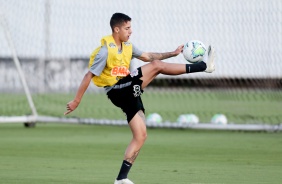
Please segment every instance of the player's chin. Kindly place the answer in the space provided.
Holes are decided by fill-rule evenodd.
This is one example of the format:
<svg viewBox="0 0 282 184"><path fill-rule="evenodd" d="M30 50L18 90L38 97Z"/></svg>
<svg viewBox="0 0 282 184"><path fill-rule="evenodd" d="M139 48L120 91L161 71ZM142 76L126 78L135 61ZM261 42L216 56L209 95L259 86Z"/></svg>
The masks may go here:
<svg viewBox="0 0 282 184"><path fill-rule="evenodd" d="M127 36L124 40L124 42L127 42L130 38L130 36Z"/></svg>

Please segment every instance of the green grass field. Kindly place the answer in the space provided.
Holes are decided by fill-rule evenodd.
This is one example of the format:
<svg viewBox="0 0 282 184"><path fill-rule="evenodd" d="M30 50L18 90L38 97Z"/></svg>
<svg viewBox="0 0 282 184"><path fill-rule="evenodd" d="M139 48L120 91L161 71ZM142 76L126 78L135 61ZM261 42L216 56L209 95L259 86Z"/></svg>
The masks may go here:
<svg viewBox="0 0 282 184"><path fill-rule="evenodd" d="M247 123L266 124L278 124L282 123L282 95L281 91L253 90L197 90L185 89L170 90L163 88L156 90L146 90L142 97L145 107L147 115L154 112L160 113L165 121L175 122L180 114L186 114L193 113L197 115L202 123L209 122L211 118L214 114L221 113L225 114L229 120L229 122L242 124ZM87 93L84 97L78 109L68 116L70 117L93 118L99 119L103 118L112 119L126 119L121 110L112 105L105 93ZM39 115L62 117L65 110L66 103L73 99L74 94L34 94L33 99ZM0 115L22 115L31 113L25 96L17 94L0 94Z"/></svg>
<svg viewBox="0 0 282 184"><path fill-rule="evenodd" d="M148 138L137 159L129 176L136 184L168 184L173 183L188 184L282 184L282 133L250 132L208 131L157 129L148 129ZM0 124L0 183L7 184L108 184L113 183L121 164L124 151L131 137L130 129L126 126L103 126L52 124L39 124L34 128L25 128L20 124Z"/></svg>

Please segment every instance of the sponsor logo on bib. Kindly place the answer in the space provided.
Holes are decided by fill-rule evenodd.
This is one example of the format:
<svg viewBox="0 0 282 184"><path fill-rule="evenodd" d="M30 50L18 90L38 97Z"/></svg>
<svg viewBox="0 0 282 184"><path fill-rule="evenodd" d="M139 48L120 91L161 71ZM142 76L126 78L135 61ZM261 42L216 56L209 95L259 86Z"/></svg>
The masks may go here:
<svg viewBox="0 0 282 184"><path fill-rule="evenodd" d="M131 73L130 72L125 66L118 66L114 67L111 71L111 75L114 76L126 76Z"/></svg>

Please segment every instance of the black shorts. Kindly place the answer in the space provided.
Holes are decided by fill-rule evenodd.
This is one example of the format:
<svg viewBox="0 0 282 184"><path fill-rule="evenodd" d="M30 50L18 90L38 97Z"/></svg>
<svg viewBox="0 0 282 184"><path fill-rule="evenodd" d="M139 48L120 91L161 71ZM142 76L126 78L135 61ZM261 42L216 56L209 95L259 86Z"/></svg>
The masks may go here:
<svg viewBox="0 0 282 184"><path fill-rule="evenodd" d="M122 109L122 111L126 114L128 123L131 121L131 120L139 110L142 110L145 114L145 110L141 99L141 95L143 91L141 87L143 81L140 79L143 75L140 67L133 72L127 76L119 80L108 93L107 92L108 97L114 105Z"/></svg>

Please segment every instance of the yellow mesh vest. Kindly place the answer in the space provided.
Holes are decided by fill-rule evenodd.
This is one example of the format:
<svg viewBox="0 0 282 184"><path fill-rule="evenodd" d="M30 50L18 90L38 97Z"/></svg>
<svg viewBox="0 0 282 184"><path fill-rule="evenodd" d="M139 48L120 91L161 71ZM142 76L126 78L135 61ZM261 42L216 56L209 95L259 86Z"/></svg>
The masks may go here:
<svg viewBox="0 0 282 184"><path fill-rule="evenodd" d="M107 86L111 86L117 83L119 79L123 78L129 74L129 70L130 62L132 58L132 44L128 42L123 42L122 45L122 51L119 55L118 50L118 48L111 34L110 36L106 36L101 39L101 46L95 49L92 53L90 57L89 64L89 68L91 67L94 62L95 58L102 46L106 44L108 51L108 55L105 68L104 69L100 75L101 76L94 76L92 80L96 86L101 87Z"/></svg>

